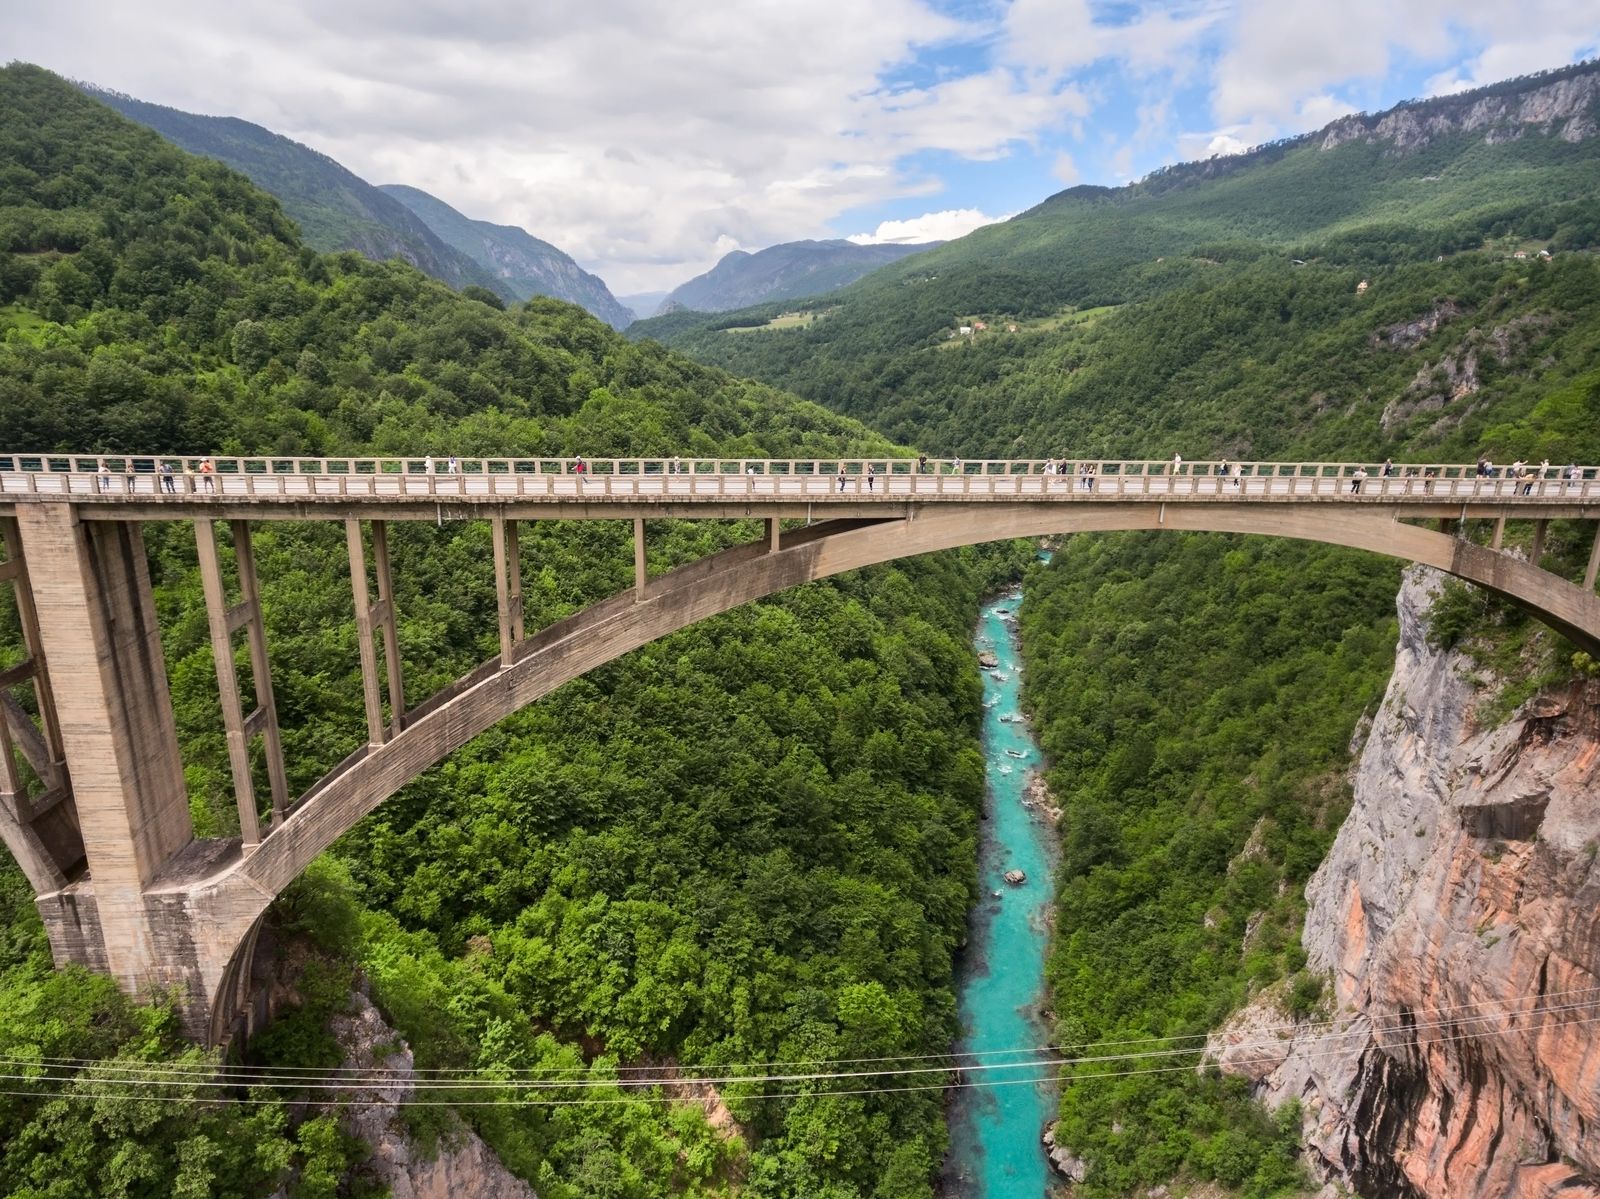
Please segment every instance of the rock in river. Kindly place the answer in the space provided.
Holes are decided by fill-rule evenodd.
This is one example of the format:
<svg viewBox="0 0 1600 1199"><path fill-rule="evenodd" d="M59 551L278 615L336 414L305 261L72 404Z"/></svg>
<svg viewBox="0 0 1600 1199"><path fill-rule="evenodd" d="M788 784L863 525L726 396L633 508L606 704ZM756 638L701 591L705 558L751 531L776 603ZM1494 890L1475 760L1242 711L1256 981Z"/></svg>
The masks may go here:
<svg viewBox="0 0 1600 1199"><path fill-rule="evenodd" d="M1005 882L1014 886L1021 885L1026 882L1027 877L1025 871L1014 869L1006 872L1003 876Z"/></svg>

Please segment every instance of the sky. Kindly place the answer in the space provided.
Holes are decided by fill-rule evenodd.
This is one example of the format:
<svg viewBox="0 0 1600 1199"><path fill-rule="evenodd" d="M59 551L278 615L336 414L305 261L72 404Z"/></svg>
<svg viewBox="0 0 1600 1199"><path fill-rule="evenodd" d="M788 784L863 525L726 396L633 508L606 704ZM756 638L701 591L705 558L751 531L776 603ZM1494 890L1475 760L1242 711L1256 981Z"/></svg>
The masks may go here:
<svg viewBox="0 0 1600 1199"><path fill-rule="evenodd" d="M328 154L370 182L413 184L473 217L521 226L570 253L620 295L670 288L711 267L724 253L810 237L906 241L952 238L1022 210L1074 183L1121 185L1171 162L1225 154L1414 97L1447 93L1600 55L1600 3L1590 0L715 0L705 4L649 0L183 0L0 0L0 60L20 59L160 105L250 120Z"/></svg>

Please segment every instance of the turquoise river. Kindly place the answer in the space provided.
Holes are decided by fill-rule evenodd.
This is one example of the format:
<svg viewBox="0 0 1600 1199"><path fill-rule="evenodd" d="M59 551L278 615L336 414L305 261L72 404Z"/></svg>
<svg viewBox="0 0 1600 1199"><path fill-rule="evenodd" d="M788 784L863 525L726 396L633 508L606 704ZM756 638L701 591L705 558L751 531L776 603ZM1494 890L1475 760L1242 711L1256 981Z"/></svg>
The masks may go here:
<svg viewBox="0 0 1600 1199"><path fill-rule="evenodd" d="M1049 940L1055 841L1054 827L1026 803L1028 783L1041 758L1020 710L1021 670L1016 618L1022 594L1016 589L984 607L974 645L979 655L993 654L998 664L983 668L984 710L983 740L987 773L986 805L980 844L980 899L971 916L959 983L962 1037L956 1048L965 1085L954 1090L950 1110L951 1145L942 1192L951 1199L1043 1199L1051 1179L1040 1135L1055 1113L1056 1090L1050 1083L1033 1081L1049 1072L1033 1065L1049 1042L1049 1027L1040 1010L1046 1005L1044 966ZM1027 881L1010 885L1004 876L1021 870Z"/></svg>

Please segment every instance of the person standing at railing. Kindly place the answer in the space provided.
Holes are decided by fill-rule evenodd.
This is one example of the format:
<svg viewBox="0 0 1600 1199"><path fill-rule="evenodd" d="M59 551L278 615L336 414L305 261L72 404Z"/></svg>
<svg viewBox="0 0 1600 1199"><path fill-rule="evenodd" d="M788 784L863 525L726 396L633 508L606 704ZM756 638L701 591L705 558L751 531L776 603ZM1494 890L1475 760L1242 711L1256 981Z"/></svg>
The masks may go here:
<svg viewBox="0 0 1600 1199"><path fill-rule="evenodd" d="M588 465L582 455L575 455L575 463L573 469L573 473L578 476L578 480L581 486L586 480L588 472Z"/></svg>
<svg viewBox="0 0 1600 1199"><path fill-rule="evenodd" d="M215 492L214 476L215 468L211 459L208 457L201 460L199 471L206 492L211 493Z"/></svg>
<svg viewBox="0 0 1600 1199"><path fill-rule="evenodd" d="M111 476L106 460L102 457L97 460L98 484L100 492L106 492L110 490Z"/></svg>
<svg viewBox="0 0 1600 1199"><path fill-rule="evenodd" d="M844 465L841 464L837 475L838 491L842 493L845 489L846 485L846 471Z"/></svg>
<svg viewBox="0 0 1600 1199"><path fill-rule="evenodd" d="M918 473L921 474L927 473L928 456L925 452L918 455L917 465Z"/></svg>
<svg viewBox="0 0 1600 1199"><path fill-rule="evenodd" d="M455 454L451 454L448 459L447 464L447 475L456 475L458 472L458 460Z"/></svg>
<svg viewBox="0 0 1600 1199"><path fill-rule="evenodd" d="M865 472L867 485L869 492L874 489L875 475L873 464L867 463Z"/></svg>
<svg viewBox="0 0 1600 1199"><path fill-rule="evenodd" d="M163 491L168 494L176 494L176 489L173 469L170 462L161 462L159 469Z"/></svg>
<svg viewBox="0 0 1600 1199"><path fill-rule="evenodd" d="M962 460L957 456L952 459L950 471L951 474L960 475L963 470Z"/></svg>
<svg viewBox="0 0 1600 1199"><path fill-rule="evenodd" d="M124 488L126 493L131 494L135 491L135 470L133 458L129 457L124 459Z"/></svg>
<svg viewBox="0 0 1600 1199"><path fill-rule="evenodd" d="M1569 489L1581 481L1582 473L1579 467L1574 463L1570 463L1565 469L1565 477L1567 481L1567 486Z"/></svg>
<svg viewBox="0 0 1600 1199"><path fill-rule="evenodd" d="M1177 476L1180 472L1183 464L1183 460L1181 454L1175 453L1172 460L1172 476Z"/></svg>
<svg viewBox="0 0 1600 1199"><path fill-rule="evenodd" d="M423 463L424 474L432 476L435 472L435 463L433 458L430 454L425 456Z"/></svg>
<svg viewBox="0 0 1600 1199"><path fill-rule="evenodd" d="M1368 476L1364 467L1358 466L1352 476L1352 480L1350 490L1351 494L1360 494L1362 489L1362 485Z"/></svg>

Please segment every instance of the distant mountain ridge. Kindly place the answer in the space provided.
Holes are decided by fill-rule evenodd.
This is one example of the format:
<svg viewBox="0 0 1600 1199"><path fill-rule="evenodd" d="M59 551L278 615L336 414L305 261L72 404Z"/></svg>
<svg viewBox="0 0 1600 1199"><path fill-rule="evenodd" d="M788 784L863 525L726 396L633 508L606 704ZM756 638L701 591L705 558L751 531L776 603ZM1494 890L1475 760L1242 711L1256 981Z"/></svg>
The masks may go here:
<svg viewBox="0 0 1600 1199"><path fill-rule="evenodd" d="M515 226L507 226L470 218L421 189L399 184L384 184L377 189L402 205L450 247L468 258L520 301L542 294L578 304L619 330L631 323L635 314L615 298L601 278L583 270L567 253Z"/></svg>
<svg viewBox="0 0 1600 1199"><path fill-rule="evenodd" d="M238 119L188 113L82 83L82 90L183 149L226 163L278 198L309 244L320 251L355 250L376 261L398 257L456 289L472 284L487 287L508 300L517 298L469 257L451 248L407 208L326 155L255 124Z"/></svg>
<svg viewBox="0 0 1600 1199"><path fill-rule="evenodd" d="M754 253L736 250L723 257L713 269L675 288L657 310L664 314L682 308L708 312L724 311L779 300L824 294L847 285L882 266L941 244L937 242L913 244L859 244L836 239L819 241L807 240L778 244Z"/></svg>
<svg viewBox="0 0 1600 1199"><path fill-rule="evenodd" d="M517 228L473 221L423 191L396 185L375 187L321 152L247 121L184 112L85 84L80 89L183 149L224 162L279 199L309 245L322 251L354 250L377 261L398 257L458 290L470 285L483 287L512 302L540 294L575 303L619 329L632 322L633 314L619 303L598 277L583 271L569 255Z"/></svg>

